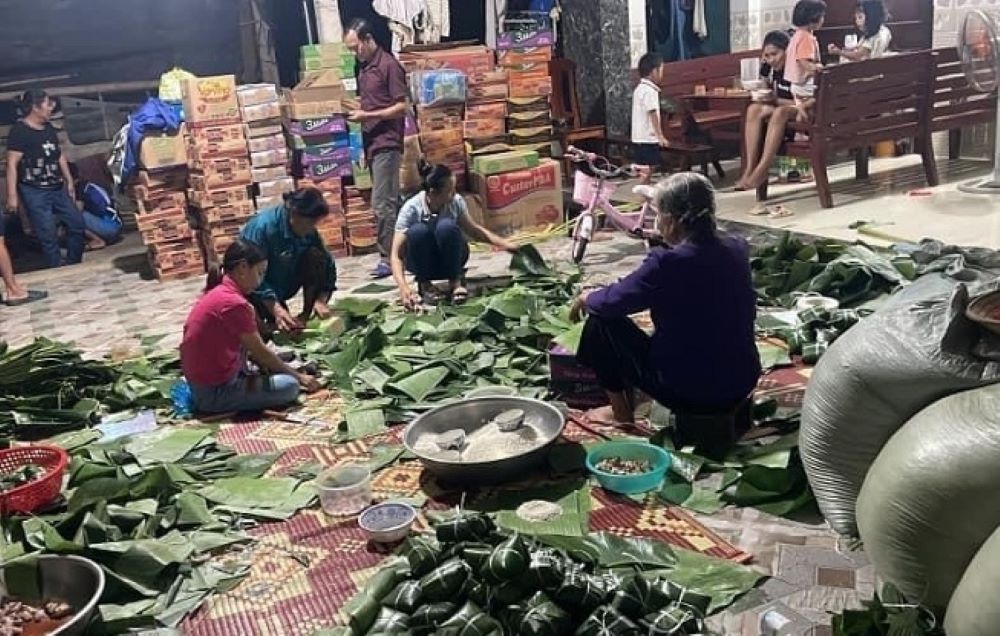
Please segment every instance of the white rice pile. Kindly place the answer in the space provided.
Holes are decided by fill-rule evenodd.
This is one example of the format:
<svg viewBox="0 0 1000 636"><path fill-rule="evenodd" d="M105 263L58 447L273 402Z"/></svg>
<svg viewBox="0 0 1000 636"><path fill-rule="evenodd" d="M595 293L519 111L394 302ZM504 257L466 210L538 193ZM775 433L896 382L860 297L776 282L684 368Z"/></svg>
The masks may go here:
<svg viewBox="0 0 1000 636"><path fill-rule="evenodd" d="M439 443L440 435L432 433L425 433L415 440L413 447L415 451L432 458L448 461L460 461L464 463L481 463L501 460L530 451L541 445L544 441L534 427L525 425L512 432L502 432L496 423L490 422L467 435L461 451L442 449Z"/></svg>

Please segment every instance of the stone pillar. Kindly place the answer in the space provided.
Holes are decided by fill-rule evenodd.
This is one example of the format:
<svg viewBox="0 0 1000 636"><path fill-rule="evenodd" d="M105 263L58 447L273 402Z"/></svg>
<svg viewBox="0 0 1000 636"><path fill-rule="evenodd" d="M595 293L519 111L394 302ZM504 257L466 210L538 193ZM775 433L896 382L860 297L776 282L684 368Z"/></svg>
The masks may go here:
<svg viewBox="0 0 1000 636"><path fill-rule="evenodd" d="M629 0L562 0L561 30L564 55L577 64L577 89L583 123L587 125L606 124L609 135L627 136L630 129L632 83L631 78Z"/></svg>

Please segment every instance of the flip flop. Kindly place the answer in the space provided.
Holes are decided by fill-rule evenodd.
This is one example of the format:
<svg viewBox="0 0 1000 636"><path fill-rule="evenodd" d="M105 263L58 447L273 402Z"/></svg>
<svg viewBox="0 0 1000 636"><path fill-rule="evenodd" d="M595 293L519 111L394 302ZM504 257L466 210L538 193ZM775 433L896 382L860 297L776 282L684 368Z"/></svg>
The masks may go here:
<svg viewBox="0 0 1000 636"><path fill-rule="evenodd" d="M35 301L44 299L48 297L48 292L40 290L29 290L26 297L18 299L9 299L5 301L6 305L11 307L24 305Z"/></svg>
<svg viewBox="0 0 1000 636"><path fill-rule="evenodd" d="M466 288L462 286L458 286L452 290L451 295L451 299L453 304L461 304L468 300L469 296L469 292Z"/></svg>
<svg viewBox="0 0 1000 636"><path fill-rule="evenodd" d="M782 205L776 205L769 212L768 217L774 219L778 219L790 217L794 215L794 212Z"/></svg>

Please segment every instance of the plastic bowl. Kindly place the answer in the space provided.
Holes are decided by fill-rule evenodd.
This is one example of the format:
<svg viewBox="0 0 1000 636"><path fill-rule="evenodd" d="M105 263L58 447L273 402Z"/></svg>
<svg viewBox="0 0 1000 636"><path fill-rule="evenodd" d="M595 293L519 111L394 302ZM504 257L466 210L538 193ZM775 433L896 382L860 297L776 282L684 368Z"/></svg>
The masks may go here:
<svg viewBox="0 0 1000 636"><path fill-rule="evenodd" d="M663 449L648 443L636 442L609 442L593 449L588 453L586 461L587 467L603 488L621 494L636 494L651 491L660 485L672 461L669 453ZM627 476L611 474L598 469L597 464L607 458L618 458L649 461L652 468L650 472Z"/></svg>
<svg viewBox="0 0 1000 636"><path fill-rule="evenodd" d="M406 538L416 518L416 511L412 506L403 503L387 502L370 507L359 516L358 523L369 539L378 543L396 543Z"/></svg>
<svg viewBox="0 0 1000 636"><path fill-rule="evenodd" d="M357 514L363 510L370 504L372 499L371 478L371 471L367 466L361 465L349 464L326 471L317 478L316 485L318 490L322 509L328 514L334 516L344 516Z"/></svg>

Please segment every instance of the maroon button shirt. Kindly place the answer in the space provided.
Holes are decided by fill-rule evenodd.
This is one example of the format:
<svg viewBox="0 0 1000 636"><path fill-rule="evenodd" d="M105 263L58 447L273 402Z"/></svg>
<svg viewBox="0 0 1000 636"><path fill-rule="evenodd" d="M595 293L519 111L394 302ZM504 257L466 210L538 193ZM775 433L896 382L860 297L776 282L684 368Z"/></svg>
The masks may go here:
<svg viewBox="0 0 1000 636"><path fill-rule="evenodd" d="M361 109L365 111L381 110L406 101L408 94L404 69L393 56L379 47L371 60L361 65L358 80ZM404 135L404 118L402 114L398 119L389 120L365 121L362 126L366 154L369 160L381 151L402 151Z"/></svg>

